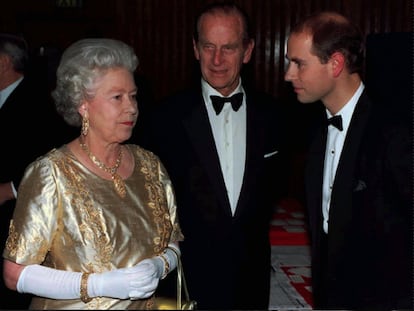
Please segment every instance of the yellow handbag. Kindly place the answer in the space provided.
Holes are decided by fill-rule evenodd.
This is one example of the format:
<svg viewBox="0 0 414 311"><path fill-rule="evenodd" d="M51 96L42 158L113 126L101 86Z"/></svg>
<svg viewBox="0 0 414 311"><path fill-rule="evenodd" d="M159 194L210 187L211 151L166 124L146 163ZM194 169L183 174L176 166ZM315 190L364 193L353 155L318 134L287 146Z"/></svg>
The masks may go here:
<svg viewBox="0 0 414 311"><path fill-rule="evenodd" d="M177 260L177 298L159 296L161 297L155 297L155 309L160 310L197 310L197 302L190 299L185 278L181 260L179 255L174 248L170 248L176 254ZM182 297L182 290L184 293L184 297Z"/></svg>

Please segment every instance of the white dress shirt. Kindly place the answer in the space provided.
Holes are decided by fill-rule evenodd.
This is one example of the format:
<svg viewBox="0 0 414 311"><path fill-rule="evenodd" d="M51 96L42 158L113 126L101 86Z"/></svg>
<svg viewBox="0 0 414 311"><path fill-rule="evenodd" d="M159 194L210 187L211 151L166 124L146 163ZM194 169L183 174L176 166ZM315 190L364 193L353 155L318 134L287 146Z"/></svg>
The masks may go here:
<svg viewBox="0 0 414 311"><path fill-rule="evenodd" d="M362 81L359 87L352 97L336 115L341 115L342 119L343 131L339 131L336 127L329 125L328 130L325 154L323 185L323 196L322 209L324 221L323 222L323 231L328 234L329 210L330 206L332 189L338 164L341 154L343 146L349 126L356 104L364 88ZM332 117L331 113L326 109L327 116L328 118Z"/></svg>
<svg viewBox="0 0 414 311"><path fill-rule="evenodd" d="M216 147L225 184L233 216L234 215L241 189L244 172L246 152L246 97L240 80L237 88L228 97L240 92L244 93L242 105L236 113L229 102L225 104L221 113L217 115L213 107L210 97L212 95L223 96L202 79L202 92L214 138Z"/></svg>

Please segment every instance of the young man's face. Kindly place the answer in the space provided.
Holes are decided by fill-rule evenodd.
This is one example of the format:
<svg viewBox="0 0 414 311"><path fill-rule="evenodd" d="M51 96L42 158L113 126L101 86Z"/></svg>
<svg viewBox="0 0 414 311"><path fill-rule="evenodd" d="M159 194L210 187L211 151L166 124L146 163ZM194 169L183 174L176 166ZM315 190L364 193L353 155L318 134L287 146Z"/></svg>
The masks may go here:
<svg viewBox="0 0 414 311"><path fill-rule="evenodd" d="M312 44L312 36L306 33L292 33L288 40L286 57L289 61L288 68L285 74L285 80L292 83L294 90L297 95L297 99L302 103L309 103L326 99L332 91L334 86L334 82L330 62L323 64L318 57L311 52Z"/></svg>

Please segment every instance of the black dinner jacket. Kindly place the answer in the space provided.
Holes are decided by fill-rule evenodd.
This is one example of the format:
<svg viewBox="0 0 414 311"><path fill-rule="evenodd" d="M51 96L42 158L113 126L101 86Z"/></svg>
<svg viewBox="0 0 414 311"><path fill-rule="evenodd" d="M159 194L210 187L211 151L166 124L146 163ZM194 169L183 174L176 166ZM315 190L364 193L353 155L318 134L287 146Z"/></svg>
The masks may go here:
<svg viewBox="0 0 414 311"><path fill-rule="evenodd" d="M51 149L69 141L75 134L75 129L68 126L57 113L53 104L46 81L38 78L33 74L28 74L14 90L9 96L0 109L0 140L3 147L0 153L0 182L6 182L12 180L17 189L27 165L38 157Z"/></svg>
<svg viewBox="0 0 414 311"><path fill-rule="evenodd" d="M21 82L10 95L0 109L0 139L3 147L0 153L0 182L6 182L12 180L17 188L26 166L44 151L42 146L46 145L45 141L47 137L38 136L37 133L43 133L39 130L44 128L44 122L42 114L42 105L46 105L45 97L42 93L42 99L35 94L40 94L30 83L26 77Z"/></svg>
<svg viewBox="0 0 414 311"><path fill-rule="evenodd" d="M305 172L306 202L311 233L312 273L312 285L316 308L346 309L387 310L395 308L412 308L412 275L413 260L412 255L412 210L413 206L412 169L412 135L409 127L391 122L386 114L373 105L364 90L355 108L341 154L332 191L329 219L329 234L322 233L322 192L323 168L327 131L326 127L321 127L310 148ZM327 252L327 261L321 254Z"/></svg>
<svg viewBox="0 0 414 311"><path fill-rule="evenodd" d="M246 88L247 110L246 164L241 193L234 216L232 216L213 136L204 102L201 93L201 89L195 89L179 93L160 104L154 110L151 118L141 121L147 124L141 127L142 139L139 143L159 156L170 176L176 193L178 214L185 239L181 246L183 261L191 294L199 303L201 308L209 309L214 308L230 309L245 308L267 308L269 296L270 248L268 236L269 224L273 204L284 189L285 177L283 173L283 129L277 103L269 96L252 91Z"/></svg>

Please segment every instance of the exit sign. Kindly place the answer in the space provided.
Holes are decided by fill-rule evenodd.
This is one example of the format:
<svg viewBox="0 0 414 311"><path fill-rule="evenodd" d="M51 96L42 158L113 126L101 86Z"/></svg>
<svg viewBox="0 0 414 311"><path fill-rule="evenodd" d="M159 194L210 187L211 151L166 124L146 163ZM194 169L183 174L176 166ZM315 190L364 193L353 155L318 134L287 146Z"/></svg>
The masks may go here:
<svg viewBox="0 0 414 311"><path fill-rule="evenodd" d="M56 7L63 8L82 8L83 4L83 0L55 0L55 3Z"/></svg>

